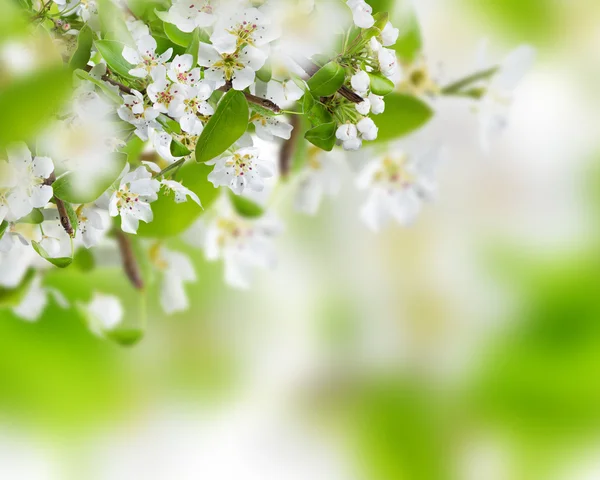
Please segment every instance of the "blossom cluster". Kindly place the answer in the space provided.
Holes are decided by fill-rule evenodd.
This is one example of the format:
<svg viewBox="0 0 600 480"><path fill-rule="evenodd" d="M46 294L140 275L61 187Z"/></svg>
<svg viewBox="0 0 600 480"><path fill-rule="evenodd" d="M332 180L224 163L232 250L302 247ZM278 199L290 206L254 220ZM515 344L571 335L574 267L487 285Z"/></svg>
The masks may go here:
<svg viewBox="0 0 600 480"><path fill-rule="evenodd" d="M419 146L400 138L425 126L433 114L436 96L456 96L477 104L482 120L481 136L485 151L490 149L488 134L506 124L506 110L518 81L532 62L533 51L522 46L501 65L481 66L481 71L446 85L430 74L419 47L409 55L396 44L409 33L395 27L392 14L376 11L364 0L331 1L225 0L173 0L161 12L122 1L34 0L29 13L52 37L54 47L67 62L73 78L73 94L36 138L23 138L0 149L0 287L22 292L12 310L23 319L36 320L51 299L64 308L72 308L73 301L43 282L48 269L70 267L81 251L101 247L120 252L125 273L135 288L143 292L157 283L161 307L168 315L188 309L187 284L197 281L193 259L170 244L170 239L181 238L189 247L202 249L209 261L223 260L226 282L234 288L250 288L256 268L272 268L276 263L273 241L284 229L272 209L275 188L294 189L296 210L315 215L324 196L334 196L341 189L345 169L355 175L357 188L368 192L359 216L368 228L378 232L390 219L407 226L414 222L424 203L435 197L435 174L441 151L437 141ZM118 298L95 291L86 302L74 302L94 333L112 338L125 324L127 316ZM150 265L153 274L142 273L141 264Z"/></svg>

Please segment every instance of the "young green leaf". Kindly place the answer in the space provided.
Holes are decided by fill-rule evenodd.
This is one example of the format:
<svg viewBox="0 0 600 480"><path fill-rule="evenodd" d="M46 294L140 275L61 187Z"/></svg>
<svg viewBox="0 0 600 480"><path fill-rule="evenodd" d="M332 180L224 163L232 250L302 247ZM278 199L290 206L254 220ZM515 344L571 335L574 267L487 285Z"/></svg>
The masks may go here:
<svg viewBox="0 0 600 480"><path fill-rule="evenodd" d="M187 147L175 139L173 139L170 146L170 151L173 156L177 158L182 157L188 156L192 153Z"/></svg>
<svg viewBox="0 0 600 480"><path fill-rule="evenodd" d="M241 217L248 218L258 218L264 215L265 211L264 208L248 198L237 195L230 191L229 196L232 204L235 210Z"/></svg>
<svg viewBox="0 0 600 480"><path fill-rule="evenodd" d="M107 40L96 40L94 44L106 62L110 69L122 77L129 79L134 79L128 72L134 67L123 58L122 53L125 46L123 43L117 41Z"/></svg>
<svg viewBox="0 0 600 480"><path fill-rule="evenodd" d="M69 65L72 70L83 69L87 66L91 56L91 51L93 44L93 30L86 24L80 31L77 41L77 48L70 61Z"/></svg>
<svg viewBox="0 0 600 480"><path fill-rule="evenodd" d="M249 109L247 101L243 93L232 89L225 94L218 105L215 113L206 125L198 140L196 148L196 162L206 162L222 154L244 134L248 125Z"/></svg>
<svg viewBox="0 0 600 480"><path fill-rule="evenodd" d="M71 172L67 173L60 177L54 182L53 187L54 195L58 198L66 202L77 204L81 204L90 203L98 199L117 179L125 166L127 159L127 154L123 153L116 153L111 157L112 161L106 165L105 169L95 177L94 181L84 189L80 188L76 174Z"/></svg>
<svg viewBox="0 0 600 480"><path fill-rule="evenodd" d="M164 22L164 31L166 35L171 41L177 45L184 47L188 47L191 43L194 35L191 33L187 33L183 32L177 28L174 24Z"/></svg>
<svg viewBox="0 0 600 480"><path fill-rule="evenodd" d="M186 53L192 55L192 64L194 68L197 65L198 61L199 46L200 40L200 30L196 29L192 34L191 40L186 50Z"/></svg>
<svg viewBox="0 0 600 480"><path fill-rule="evenodd" d="M319 97L325 97L333 95L343 84L345 80L345 71L343 67L336 62L333 61L328 63L316 72L307 82L309 88L313 95Z"/></svg>
<svg viewBox="0 0 600 480"><path fill-rule="evenodd" d="M426 124L433 115L432 109L425 103L416 97L394 93L386 96L386 108L384 113L374 116L373 119L379 130L376 142L384 142L396 139L414 131Z"/></svg>
<svg viewBox="0 0 600 480"><path fill-rule="evenodd" d="M394 90L395 86L393 82L389 79L381 74L369 73L370 81L370 86L372 93L377 94L375 95L385 96L389 94Z"/></svg>
<svg viewBox="0 0 600 480"><path fill-rule="evenodd" d="M335 145L336 141L336 132L337 126L335 122L321 124L305 133L305 138L314 145L326 151L331 151Z"/></svg>
<svg viewBox="0 0 600 480"><path fill-rule="evenodd" d="M32 241L32 245L34 250L44 259L55 266L59 268L66 268L72 263L73 259L72 257L64 257L54 258L50 257L46 250L36 241Z"/></svg>

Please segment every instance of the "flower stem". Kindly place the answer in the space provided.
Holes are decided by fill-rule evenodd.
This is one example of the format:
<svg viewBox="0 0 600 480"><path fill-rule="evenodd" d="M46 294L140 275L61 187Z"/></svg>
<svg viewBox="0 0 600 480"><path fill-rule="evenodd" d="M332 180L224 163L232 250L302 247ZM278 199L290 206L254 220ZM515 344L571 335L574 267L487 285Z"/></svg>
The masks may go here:
<svg viewBox="0 0 600 480"><path fill-rule="evenodd" d="M137 260L134 253L130 238L120 229L115 229L115 237L117 241L121 255L123 267L126 274L132 285L139 290L143 290L145 286Z"/></svg>

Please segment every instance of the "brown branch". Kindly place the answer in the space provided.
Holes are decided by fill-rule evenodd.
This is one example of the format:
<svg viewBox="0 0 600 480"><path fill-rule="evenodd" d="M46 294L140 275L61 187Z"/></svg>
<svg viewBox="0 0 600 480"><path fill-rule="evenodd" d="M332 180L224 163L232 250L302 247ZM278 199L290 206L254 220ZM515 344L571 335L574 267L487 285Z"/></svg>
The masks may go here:
<svg viewBox="0 0 600 480"><path fill-rule="evenodd" d="M281 113L281 108L273 102L269 100L253 95L249 93L243 92L248 102L259 106L272 111L275 113ZM218 89L221 91L226 92L232 89L231 81L224 86Z"/></svg>
<svg viewBox="0 0 600 480"><path fill-rule="evenodd" d="M121 255L123 268L127 276L131 283L137 290L144 290L144 283L138 263L134 253L130 238L120 229L115 229L115 235Z"/></svg>
<svg viewBox="0 0 600 480"><path fill-rule="evenodd" d="M65 204L63 201L55 196L54 198L58 211L61 224L67 234L73 239L75 235L75 232L70 220Z"/></svg>
<svg viewBox="0 0 600 480"><path fill-rule="evenodd" d="M292 167L293 157L297 144L301 134L301 126L300 117L297 115L292 115L290 122L293 128L290 138L283 145L280 152L279 161L279 169L281 177L285 179L289 176Z"/></svg>
<svg viewBox="0 0 600 480"><path fill-rule="evenodd" d="M75 235L75 232L70 220L65 204L60 198L54 196L54 200L58 211L60 222L63 228L68 235L73 239ZM54 172L45 180L44 179L43 185L52 186L56 180L56 176Z"/></svg>

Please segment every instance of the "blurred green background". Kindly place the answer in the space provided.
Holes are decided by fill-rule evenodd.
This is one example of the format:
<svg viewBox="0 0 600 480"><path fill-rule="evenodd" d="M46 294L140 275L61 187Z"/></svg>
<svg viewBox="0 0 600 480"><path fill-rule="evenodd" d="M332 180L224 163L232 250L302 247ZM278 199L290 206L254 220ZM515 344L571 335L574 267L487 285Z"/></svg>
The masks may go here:
<svg viewBox="0 0 600 480"><path fill-rule="evenodd" d="M412 229L393 228L378 236L366 232L356 214L360 200L348 178L341 198L325 204L318 219L295 215L287 198L277 212L287 222L277 272L262 274L252 292L240 293L224 286L221 266L205 262L199 252L176 246L194 257L200 282L188 288L193 308L185 314L165 318L156 302L151 302L147 335L140 344L128 350L91 336L75 313L52 305L39 323L28 324L0 310L0 478L5 479L316 479L418 480L439 479L600 479L600 139L598 135L600 95L600 4L593 0L418 0L417 5L429 62L444 62L443 75L452 76L473 68L478 41L487 36L498 58L517 44L529 42L539 49L539 61L518 92L510 128L488 160L477 149L474 117L452 105L439 104L441 130L448 132L449 156L440 173L440 198ZM117 270L52 272L47 283L69 292L69 297L85 299L93 289L131 299L125 277ZM136 315L133 301L127 315Z"/></svg>

